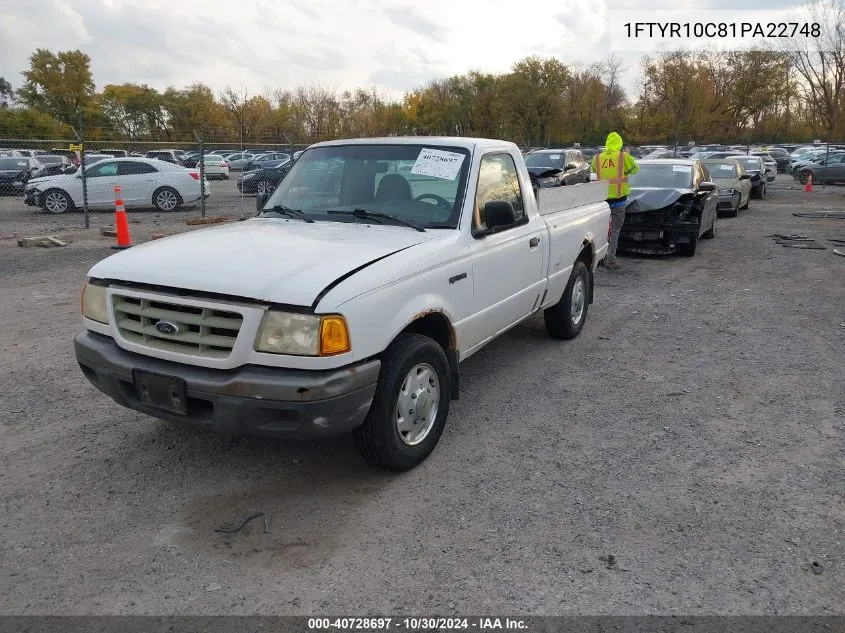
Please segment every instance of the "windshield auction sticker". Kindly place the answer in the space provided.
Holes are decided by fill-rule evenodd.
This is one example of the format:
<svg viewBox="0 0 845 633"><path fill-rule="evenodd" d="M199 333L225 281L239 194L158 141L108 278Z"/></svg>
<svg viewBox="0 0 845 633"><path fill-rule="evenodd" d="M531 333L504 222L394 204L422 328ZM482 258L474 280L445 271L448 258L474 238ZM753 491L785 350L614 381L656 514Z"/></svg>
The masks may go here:
<svg viewBox="0 0 845 633"><path fill-rule="evenodd" d="M430 176L447 180L453 180L457 177L464 159L463 154L428 148L423 148L410 172L417 175Z"/></svg>

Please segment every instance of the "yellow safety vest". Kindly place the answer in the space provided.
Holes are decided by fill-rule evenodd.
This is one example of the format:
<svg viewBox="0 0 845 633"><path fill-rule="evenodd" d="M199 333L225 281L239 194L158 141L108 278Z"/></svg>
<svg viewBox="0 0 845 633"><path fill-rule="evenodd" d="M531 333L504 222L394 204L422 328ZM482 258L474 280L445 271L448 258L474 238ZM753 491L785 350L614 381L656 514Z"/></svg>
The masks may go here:
<svg viewBox="0 0 845 633"><path fill-rule="evenodd" d="M619 198L627 194L628 177L625 173L625 152L619 151L606 151L597 155L595 159L595 171L597 180L604 180L608 182L608 198Z"/></svg>

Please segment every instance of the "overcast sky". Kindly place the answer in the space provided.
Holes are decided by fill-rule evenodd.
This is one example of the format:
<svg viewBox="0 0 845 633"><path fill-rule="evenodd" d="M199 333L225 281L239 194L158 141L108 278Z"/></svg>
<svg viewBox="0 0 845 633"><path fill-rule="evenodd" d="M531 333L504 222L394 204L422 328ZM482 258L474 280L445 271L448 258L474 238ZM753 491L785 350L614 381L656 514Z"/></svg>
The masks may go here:
<svg viewBox="0 0 845 633"><path fill-rule="evenodd" d="M239 0L0 0L0 74L18 88L30 54L39 46L54 51L80 48L90 56L98 90L108 83L141 82L159 89L202 81L218 91L228 86L254 93L311 84L339 90L375 86L393 98L428 81L473 70L499 73L507 71L515 61L528 55L554 56L566 63L590 63L607 58L610 52L608 0L525 0L521 2L498 0ZM698 8L733 9L738 3L726 0L611 0L615 9L649 9L648 19L659 20L660 9ZM751 18L764 22L783 16L781 10L797 8L802 0L743 0L741 6ZM638 84L640 53L624 53L625 85L632 93Z"/></svg>

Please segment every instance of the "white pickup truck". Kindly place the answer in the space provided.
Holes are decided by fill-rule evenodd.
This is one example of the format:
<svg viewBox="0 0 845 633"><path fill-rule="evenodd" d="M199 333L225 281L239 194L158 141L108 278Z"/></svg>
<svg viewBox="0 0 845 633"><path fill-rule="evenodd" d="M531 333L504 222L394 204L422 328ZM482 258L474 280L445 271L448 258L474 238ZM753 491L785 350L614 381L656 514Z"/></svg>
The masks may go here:
<svg viewBox="0 0 845 633"><path fill-rule="evenodd" d="M452 400L459 395L459 364L496 337L540 311L551 336L570 340L582 330L593 295L593 272L606 253L610 214L603 182L535 191L519 149L510 142L467 138L407 137L332 141L309 146L253 219L212 227L139 245L101 260L88 273L82 297L83 330L74 339L75 354L86 378L119 404L162 419L228 434L299 438L351 432L364 458L392 470L409 470L424 460L439 442Z"/></svg>

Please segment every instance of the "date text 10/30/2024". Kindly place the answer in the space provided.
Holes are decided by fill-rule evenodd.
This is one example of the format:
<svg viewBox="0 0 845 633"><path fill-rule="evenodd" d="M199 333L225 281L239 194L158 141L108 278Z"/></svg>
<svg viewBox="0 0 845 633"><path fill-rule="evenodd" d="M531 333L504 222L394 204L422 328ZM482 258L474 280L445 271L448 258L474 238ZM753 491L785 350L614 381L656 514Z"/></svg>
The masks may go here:
<svg viewBox="0 0 845 633"><path fill-rule="evenodd" d="M407 631L430 630L518 630L527 631L527 623L520 619L490 617L472 618L450 618L428 617L393 618L308 618L308 630L331 630L366 631L398 629Z"/></svg>
<svg viewBox="0 0 845 633"><path fill-rule="evenodd" d="M745 38L758 39L802 37L809 38L818 38L822 35L819 23L803 23L793 22L767 23L699 22L628 22L623 25L627 38Z"/></svg>

